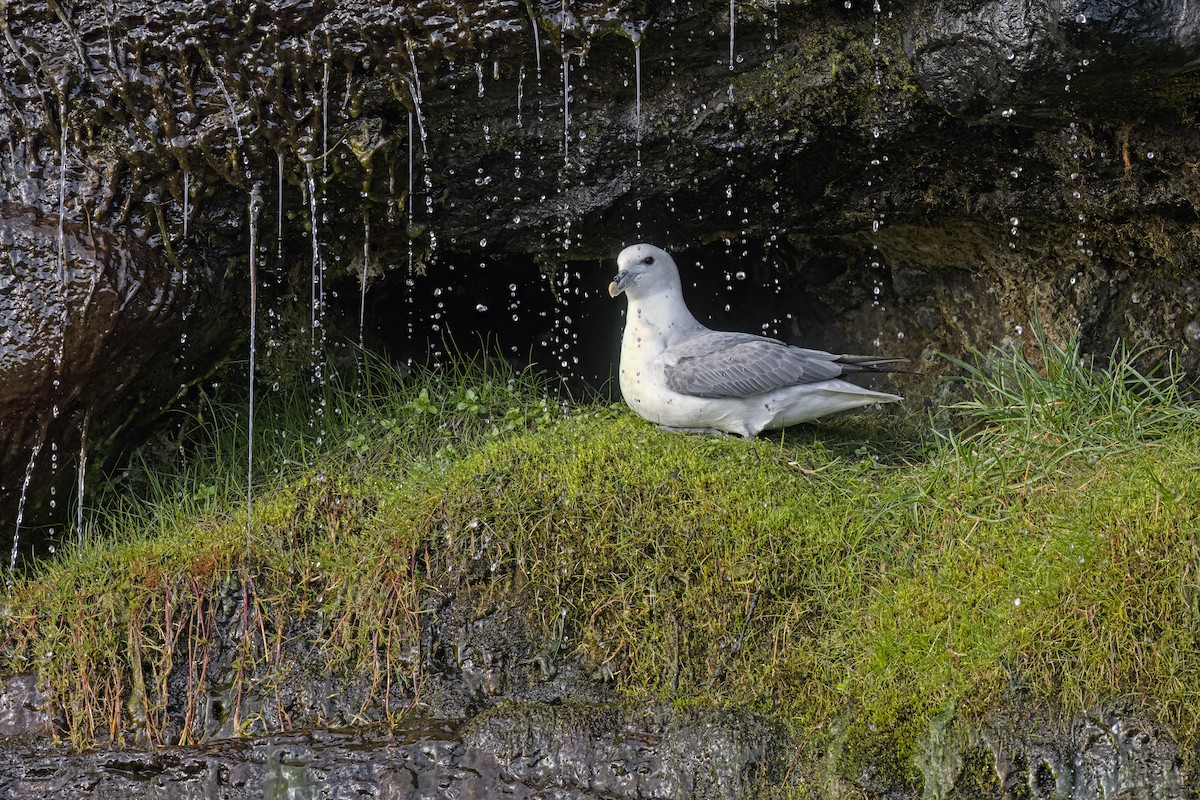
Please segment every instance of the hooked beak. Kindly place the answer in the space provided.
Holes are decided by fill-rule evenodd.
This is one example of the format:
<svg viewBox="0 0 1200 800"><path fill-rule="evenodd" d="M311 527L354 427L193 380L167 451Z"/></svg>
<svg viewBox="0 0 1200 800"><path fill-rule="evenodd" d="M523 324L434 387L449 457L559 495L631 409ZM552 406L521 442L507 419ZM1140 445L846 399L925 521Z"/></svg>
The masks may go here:
<svg viewBox="0 0 1200 800"><path fill-rule="evenodd" d="M631 285L636 281L635 275L628 271L619 271L614 279L608 286L608 292L611 298L615 298L626 290Z"/></svg>

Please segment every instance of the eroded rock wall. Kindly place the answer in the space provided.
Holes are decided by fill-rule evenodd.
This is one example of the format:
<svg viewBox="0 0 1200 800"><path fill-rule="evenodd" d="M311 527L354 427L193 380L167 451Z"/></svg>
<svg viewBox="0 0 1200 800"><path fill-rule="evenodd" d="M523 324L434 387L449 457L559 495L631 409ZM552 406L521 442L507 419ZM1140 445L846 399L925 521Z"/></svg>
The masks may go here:
<svg viewBox="0 0 1200 800"><path fill-rule="evenodd" d="M674 249L689 278L692 302L713 322L834 349L887 351L911 357L921 375L898 378L897 389L936 406L947 364L936 355L1026 340L1039 321L1052 331L1079 326L1086 346L1103 355L1121 338L1173 352L1192 373L1200 366L1199 173L1198 11L1186 2L1122 3L1095 0L794 3L635 2L411 4L357 0L115 0L107 2L1 3L0 201L36 212L53 245L56 225L136 241L243 321L209 350L187 354L197 375L246 342L252 261L259 312L269 313L275 350L258 363L309 358L309 342L355 338L363 284L366 341L418 358L448 329L467 341L482 330L508 337L505 347L603 384L614 355L620 311L598 299L620 246L643 237ZM65 392L96 401L72 410L72 418L155 416L124 381L92 386L84 376ZM0 510L9 528L32 447L4 458ZM43 437L39 459L56 449L63 470L81 449L77 432ZM13 412L43 420L53 409L45 396ZM191 329L157 336L164 358ZM137 437L115 437L104 462Z"/></svg>

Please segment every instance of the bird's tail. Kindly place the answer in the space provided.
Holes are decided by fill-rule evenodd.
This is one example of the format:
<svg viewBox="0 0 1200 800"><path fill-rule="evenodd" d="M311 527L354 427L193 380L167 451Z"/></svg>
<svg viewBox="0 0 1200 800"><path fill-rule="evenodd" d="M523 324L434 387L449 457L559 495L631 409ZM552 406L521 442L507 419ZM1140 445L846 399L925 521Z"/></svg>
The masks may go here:
<svg viewBox="0 0 1200 800"><path fill-rule="evenodd" d="M834 361L842 366L845 373L864 372L888 373L895 372L905 373L909 371L892 368L886 365L909 361L903 357L869 356L861 355L841 354Z"/></svg>

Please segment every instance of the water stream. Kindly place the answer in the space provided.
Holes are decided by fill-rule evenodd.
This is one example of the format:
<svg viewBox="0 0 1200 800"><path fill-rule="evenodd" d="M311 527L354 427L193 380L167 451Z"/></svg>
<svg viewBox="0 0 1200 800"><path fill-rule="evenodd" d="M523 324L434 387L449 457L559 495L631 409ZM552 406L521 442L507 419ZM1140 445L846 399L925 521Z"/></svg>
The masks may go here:
<svg viewBox="0 0 1200 800"><path fill-rule="evenodd" d="M249 257L248 261L249 279L249 323L247 380L248 386L247 413L247 471L246 494L246 546L248 552L252 542L254 485L255 392L256 388L258 297L259 282L257 265L259 216L263 203L261 183L254 183L247 201L248 219Z"/></svg>

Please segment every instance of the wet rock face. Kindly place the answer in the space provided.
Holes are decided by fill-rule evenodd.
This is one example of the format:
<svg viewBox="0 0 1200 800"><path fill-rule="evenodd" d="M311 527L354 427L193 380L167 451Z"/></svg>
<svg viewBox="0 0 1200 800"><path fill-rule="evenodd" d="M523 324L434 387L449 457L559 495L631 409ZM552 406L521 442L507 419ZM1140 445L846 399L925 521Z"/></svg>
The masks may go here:
<svg viewBox="0 0 1200 800"><path fill-rule="evenodd" d="M1132 90L1140 78L1186 67L1200 45L1200 16L1183 0L1144 3L1107 0L1060 0L969 2L962 0L936 0L922 4L903 33L904 46L922 90L931 101L954 113L986 114L1002 102L1039 107L1043 114L1057 115L1070 112L1073 102L1048 103L1058 85L1077 76L1085 79L1083 104L1101 104L1118 92Z"/></svg>
<svg viewBox="0 0 1200 800"><path fill-rule="evenodd" d="M1196 118L1200 115L1200 78L1188 66L1200 53L1200 15L1186 2L920 0L872 3L734 3L646 2L413 4L370 0L114 0L110 3L0 3L0 199L92 231L122 231L201 286L213 263L227 293L211 307L245 309L253 238L261 309L297 324L271 338L310 341L314 302L329 311L320 330L358 339L359 287L367 285L365 339L421 359L449 327L462 342L499 331L507 349L604 383L619 334L619 309L598 302L620 246L644 238L672 249L681 265L701 264L684 288L713 321L822 347L908 356L923 372L893 387L910 397L935 399L942 352L957 354L1028 338L1037 317L1050 327L1079 326L1085 346L1105 355L1119 338L1174 350L1185 369L1200 370L1200 308ZM2 461L6 486L30 461L27 438ZM738 301L752 281L760 298L748 313ZM118 416L141 416L136 398L128 393Z"/></svg>
<svg viewBox="0 0 1200 800"><path fill-rule="evenodd" d="M628 800L669 797L685 800L732 800L754 796L754 790L779 778L762 763L773 742L760 727L716 715L636 714L615 710L584 712L564 707L531 709L518 705L464 727L444 721L415 719L388 735L380 731L337 732L323 731L277 734L256 739L228 739L188 748L164 748L153 752L102 751L70 756L44 743L0 741L0 753L10 756L0 768L0 789L14 797L55 797L64 800L145 797L254 799L268 797L399 797L420 800L508 797Z"/></svg>
<svg viewBox="0 0 1200 800"><path fill-rule="evenodd" d="M76 501L74 481L80 451L102 454L92 464L99 470L129 437L145 429L190 379L197 368L184 357L189 332L199 352L210 346L189 312L195 297L183 273L164 264L157 253L134 239L68 222L28 209L0 205L0 247L6 264L0 275L0 477L0 518L16 521L19 509L25 525L32 527L58 516ZM14 553L12 538L0 538L6 557ZM212 316L199 328L211 332Z"/></svg>

